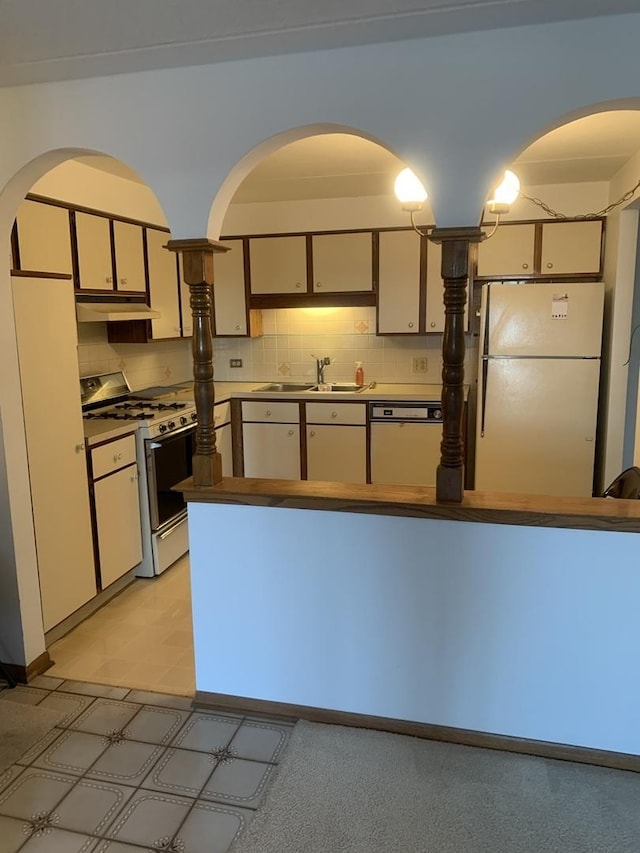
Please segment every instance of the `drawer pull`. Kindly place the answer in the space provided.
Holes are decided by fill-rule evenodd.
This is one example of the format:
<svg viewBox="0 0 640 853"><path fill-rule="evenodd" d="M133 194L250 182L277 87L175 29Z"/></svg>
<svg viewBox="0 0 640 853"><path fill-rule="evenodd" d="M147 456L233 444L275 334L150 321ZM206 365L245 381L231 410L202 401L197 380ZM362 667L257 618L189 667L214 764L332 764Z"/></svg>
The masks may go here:
<svg viewBox="0 0 640 853"><path fill-rule="evenodd" d="M288 431L288 435L290 436L293 436L295 433L296 432L292 429Z"/></svg>
<svg viewBox="0 0 640 853"><path fill-rule="evenodd" d="M271 416L272 413L271 410L266 410L265 414L267 417Z"/></svg>
<svg viewBox="0 0 640 853"><path fill-rule="evenodd" d="M77 453L81 452L85 450L85 443L75 444L75 449Z"/></svg>
<svg viewBox="0 0 640 853"><path fill-rule="evenodd" d="M122 457L122 453L116 453L118 454L114 454L113 459L114 463L121 461Z"/></svg>
<svg viewBox="0 0 640 853"><path fill-rule="evenodd" d="M335 411L333 411L331 415L332 418L336 418L338 413Z"/></svg>

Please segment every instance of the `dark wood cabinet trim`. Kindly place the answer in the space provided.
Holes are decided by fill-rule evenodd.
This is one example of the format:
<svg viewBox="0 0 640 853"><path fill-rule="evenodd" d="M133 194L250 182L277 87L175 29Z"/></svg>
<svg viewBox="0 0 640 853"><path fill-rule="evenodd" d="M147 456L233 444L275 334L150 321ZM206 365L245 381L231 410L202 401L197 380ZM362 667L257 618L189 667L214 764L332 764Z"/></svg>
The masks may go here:
<svg viewBox="0 0 640 853"><path fill-rule="evenodd" d="M314 292L313 287L313 242L311 234L305 235L306 255L306 294L311 296Z"/></svg>
<svg viewBox="0 0 640 853"><path fill-rule="evenodd" d="M300 401L299 406L299 425L300 447L300 480L307 480L308 476L307 443L307 430L306 409L306 405L304 401Z"/></svg>
<svg viewBox="0 0 640 853"><path fill-rule="evenodd" d="M111 250L112 279L114 292L118 290L117 283L118 285L118 275L116 254L115 245L115 232L113 219L109 218L109 226Z"/></svg>
<svg viewBox="0 0 640 853"><path fill-rule="evenodd" d="M11 271L11 275L17 277L41 278L52 279L56 279L68 281L72 280L72 276L66 273L53 273L38 271L31 271L27 270L13 269Z"/></svg>
<svg viewBox="0 0 640 853"><path fill-rule="evenodd" d="M18 233L18 224L16 219L13 224L10 237L11 243L12 267L15 269L20 269L21 267Z"/></svg>
<svg viewBox="0 0 640 853"><path fill-rule="evenodd" d="M56 199L31 193L25 195L25 199L67 209L71 211L76 211L86 213L143 227L148 227L153 229L170 233L170 228L158 224L105 211Z"/></svg>
<svg viewBox="0 0 640 853"><path fill-rule="evenodd" d="M345 307L376 306L376 292L352 291L351 292L292 294L253 294L250 298L250 308L257 309L327 307Z"/></svg>

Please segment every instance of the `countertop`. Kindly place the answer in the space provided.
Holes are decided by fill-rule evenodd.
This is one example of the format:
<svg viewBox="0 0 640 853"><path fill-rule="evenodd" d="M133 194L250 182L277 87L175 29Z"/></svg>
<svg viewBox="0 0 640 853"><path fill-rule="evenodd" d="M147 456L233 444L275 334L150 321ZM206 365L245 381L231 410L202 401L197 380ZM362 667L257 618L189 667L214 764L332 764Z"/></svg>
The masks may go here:
<svg viewBox="0 0 640 853"><path fill-rule="evenodd" d="M101 442L109 440L133 433L137 430L137 425L135 421L118 422L102 420L83 420L83 430L86 444L91 447Z"/></svg>

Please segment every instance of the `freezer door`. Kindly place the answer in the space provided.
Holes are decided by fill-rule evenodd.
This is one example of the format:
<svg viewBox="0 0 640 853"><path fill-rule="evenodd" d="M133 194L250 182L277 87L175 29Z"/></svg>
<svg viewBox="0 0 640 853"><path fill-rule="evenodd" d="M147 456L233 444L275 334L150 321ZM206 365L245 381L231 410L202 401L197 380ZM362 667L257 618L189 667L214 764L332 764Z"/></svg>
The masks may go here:
<svg viewBox="0 0 640 853"><path fill-rule="evenodd" d="M476 439L475 489L482 490L536 494L588 497L592 495L597 404L600 360L488 358L485 377L479 381L478 420Z"/></svg>
<svg viewBox="0 0 640 853"><path fill-rule="evenodd" d="M488 355L503 355L577 357L599 357L601 352L604 293L604 283L529 284L490 284L484 301L488 320L486 343Z"/></svg>

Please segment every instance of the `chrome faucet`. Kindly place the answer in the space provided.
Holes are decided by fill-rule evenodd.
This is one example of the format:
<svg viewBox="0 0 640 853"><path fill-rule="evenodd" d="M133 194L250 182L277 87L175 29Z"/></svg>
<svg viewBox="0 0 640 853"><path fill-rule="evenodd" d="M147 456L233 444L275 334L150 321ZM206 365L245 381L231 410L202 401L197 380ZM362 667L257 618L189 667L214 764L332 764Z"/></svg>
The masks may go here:
<svg viewBox="0 0 640 853"><path fill-rule="evenodd" d="M330 365L331 361L330 357L327 356L320 358L317 357L313 354L310 356L316 359L317 380L317 384L324 384L324 367Z"/></svg>

